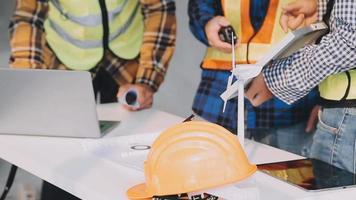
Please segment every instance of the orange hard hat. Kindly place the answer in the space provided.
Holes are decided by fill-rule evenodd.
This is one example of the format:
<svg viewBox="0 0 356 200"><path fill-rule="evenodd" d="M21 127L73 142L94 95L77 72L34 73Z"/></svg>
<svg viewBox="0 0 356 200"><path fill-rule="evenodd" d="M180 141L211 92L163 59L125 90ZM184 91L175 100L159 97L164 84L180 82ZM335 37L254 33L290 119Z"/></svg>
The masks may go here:
<svg viewBox="0 0 356 200"><path fill-rule="evenodd" d="M154 142L144 164L146 182L133 187L126 192L130 199L147 199L156 196L162 196L187 193L191 192L204 190L220 186L237 182L252 175L257 170L256 166L250 164L237 138L226 129L218 125L212 123L199 121L190 121L172 127L163 132Z"/></svg>

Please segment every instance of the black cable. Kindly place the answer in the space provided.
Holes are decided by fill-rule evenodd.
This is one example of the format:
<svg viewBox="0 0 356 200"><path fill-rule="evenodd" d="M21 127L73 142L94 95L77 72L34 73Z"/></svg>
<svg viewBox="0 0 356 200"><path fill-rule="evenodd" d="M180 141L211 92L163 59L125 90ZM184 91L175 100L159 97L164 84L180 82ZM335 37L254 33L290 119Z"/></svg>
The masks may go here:
<svg viewBox="0 0 356 200"><path fill-rule="evenodd" d="M99 3L101 11L102 18L103 32L103 44L104 54L109 47L109 36L110 38L109 22L108 11L106 5L107 7L105 0L99 0Z"/></svg>
<svg viewBox="0 0 356 200"><path fill-rule="evenodd" d="M192 121L192 120L195 116L196 115L192 114L182 122L187 122Z"/></svg>
<svg viewBox="0 0 356 200"><path fill-rule="evenodd" d="M7 195L10 190L15 178L17 169L18 167L14 165L12 165L10 171L5 187L1 197L0 196L0 200L5 200L5 199Z"/></svg>
<svg viewBox="0 0 356 200"><path fill-rule="evenodd" d="M257 31L254 31L253 35L250 37L247 43L246 54L246 60L247 64L251 64L249 58L249 50L251 41L252 41L257 34L258 33L258 29Z"/></svg>

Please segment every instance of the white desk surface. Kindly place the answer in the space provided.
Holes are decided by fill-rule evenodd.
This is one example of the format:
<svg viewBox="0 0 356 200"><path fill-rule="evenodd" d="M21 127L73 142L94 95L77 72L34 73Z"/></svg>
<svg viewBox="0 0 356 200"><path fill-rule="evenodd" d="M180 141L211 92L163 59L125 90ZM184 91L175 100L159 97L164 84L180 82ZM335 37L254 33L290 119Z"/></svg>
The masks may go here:
<svg viewBox="0 0 356 200"><path fill-rule="evenodd" d="M142 172L112 163L91 155L86 152L81 146L81 139L20 136L0 135L0 157L37 176L65 190L82 199L89 200L122 200L127 199L126 194L126 190L132 186L144 181L144 176ZM105 137L117 137L121 134L133 134L158 131L180 122L184 119L164 112L152 109L139 112L131 113L125 111L117 104L107 104L98 106L99 118L109 120L121 120L122 122L117 129ZM277 180L258 171L254 176L262 200L295 199L313 200L320 199L340 199L344 200L356 198L356 188L328 191L330 192L307 192ZM299 156L251 141L246 140L245 148L251 162L258 164L262 163L296 159L300 158Z"/></svg>

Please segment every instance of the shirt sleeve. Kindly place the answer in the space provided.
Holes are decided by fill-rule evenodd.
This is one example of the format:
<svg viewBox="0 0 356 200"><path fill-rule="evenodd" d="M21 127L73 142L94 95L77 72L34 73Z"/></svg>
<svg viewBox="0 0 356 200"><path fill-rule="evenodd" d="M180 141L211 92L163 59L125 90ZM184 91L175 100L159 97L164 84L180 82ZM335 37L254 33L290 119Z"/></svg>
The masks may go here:
<svg viewBox="0 0 356 200"><path fill-rule="evenodd" d="M148 85L155 91L158 90L159 85L162 83L170 60L174 52L176 37L176 29L175 4L173 0L141 0L142 9L144 18L144 30L143 43L140 52L139 66L135 82Z"/></svg>
<svg viewBox="0 0 356 200"><path fill-rule="evenodd" d="M189 26L191 31L196 38L203 43L208 46L209 46L207 38L205 32L205 27L206 23L214 17L218 15L222 15L222 11L221 4L219 1L211 0L189 0L188 8L189 22Z"/></svg>
<svg viewBox="0 0 356 200"><path fill-rule="evenodd" d="M266 83L271 92L280 99L289 104L290 104L301 98L328 76L334 74L348 70L356 67L356 1L352 0L344 0L342 1L336 1L331 15L330 26L330 33L323 37L320 44L309 45L303 48L289 57L278 61L274 62L271 67L266 67L263 72Z"/></svg>
<svg viewBox="0 0 356 200"><path fill-rule="evenodd" d="M318 0L317 15L318 21L322 21L323 19L323 17L327 10L327 4L329 0Z"/></svg>
<svg viewBox="0 0 356 200"><path fill-rule="evenodd" d="M43 58L43 48L45 44L44 28L43 25L45 19L48 11L48 4L47 0L17 0L16 8L10 22L9 28L10 32L10 45L11 51L9 63L10 67L17 68L41 68L44 63Z"/></svg>

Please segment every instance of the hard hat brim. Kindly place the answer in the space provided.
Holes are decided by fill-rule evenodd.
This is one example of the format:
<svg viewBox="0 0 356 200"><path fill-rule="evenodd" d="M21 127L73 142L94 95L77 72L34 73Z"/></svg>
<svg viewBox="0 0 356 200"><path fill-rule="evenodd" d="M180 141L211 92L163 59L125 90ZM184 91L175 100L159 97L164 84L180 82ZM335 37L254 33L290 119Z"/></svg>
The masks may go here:
<svg viewBox="0 0 356 200"><path fill-rule="evenodd" d="M143 183L132 187L127 191L127 195L129 199L134 200L145 200L152 199L152 195L148 193L148 191L145 183Z"/></svg>
<svg viewBox="0 0 356 200"><path fill-rule="evenodd" d="M145 183L141 183L141 184L136 185L127 190L127 195L130 200L151 200L153 196L152 194L149 194ZM250 172L246 174L247 175L233 182L228 184L233 184L237 182L241 181L249 177L257 171L257 166L255 165L251 165L251 169ZM193 191L187 191L187 193L191 192ZM207 188L207 190L211 189L212 188ZM225 186L221 187L224 188L224 187ZM213 193L212 193L213 195L215 194Z"/></svg>

